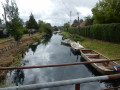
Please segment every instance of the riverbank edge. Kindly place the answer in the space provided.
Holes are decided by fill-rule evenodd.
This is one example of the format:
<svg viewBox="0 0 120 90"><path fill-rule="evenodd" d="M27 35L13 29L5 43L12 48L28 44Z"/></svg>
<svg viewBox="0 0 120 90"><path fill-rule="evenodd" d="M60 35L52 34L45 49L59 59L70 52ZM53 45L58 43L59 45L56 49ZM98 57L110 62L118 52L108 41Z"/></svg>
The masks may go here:
<svg viewBox="0 0 120 90"><path fill-rule="evenodd" d="M36 43L35 37L37 37L42 38L44 34L39 34L36 36L31 37L33 38L30 37L27 41L23 42L19 45L18 45L14 48L11 50L6 51L8 52L3 52L5 53L3 54L7 53L5 54L10 53L14 56L12 57L8 57L6 58L7 62L6 62L4 66L3 64L3 68L5 66L9 67L12 66L18 66L19 65L23 55L22 54L26 52L28 49L30 44L34 43L35 41ZM6 80L6 75L8 71L0 71L0 87L6 87L6 85L4 85L4 81ZM2 58L4 58L4 54L3 56Z"/></svg>
<svg viewBox="0 0 120 90"><path fill-rule="evenodd" d="M88 49L94 50L104 55L110 59L116 59L120 58L120 53L119 55L120 51L120 44L118 44L107 42L94 39L87 38L79 35L73 34L71 34L67 32L62 32L62 34L68 38L69 38L74 41L79 41L81 45ZM120 64L120 61L117 61L118 64Z"/></svg>

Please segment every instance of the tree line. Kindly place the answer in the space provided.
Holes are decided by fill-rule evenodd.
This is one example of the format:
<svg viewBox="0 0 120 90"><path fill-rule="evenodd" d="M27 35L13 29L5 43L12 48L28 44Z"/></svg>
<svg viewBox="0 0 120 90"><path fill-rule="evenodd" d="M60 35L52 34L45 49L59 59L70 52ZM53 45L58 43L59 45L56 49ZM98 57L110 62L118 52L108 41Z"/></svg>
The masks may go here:
<svg viewBox="0 0 120 90"><path fill-rule="evenodd" d="M2 14L3 18L5 22L7 31L8 31L8 34L9 32L11 36L13 36L16 41L18 41L22 38L23 34L29 33L28 32L29 29L34 29L37 31L35 32L40 32L40 33L44 32L48 34L51 34L52 32L51 28L51 24L49 23L44 23L46 22L39 20L38 23L35 19L33 14L31 13L30 17L29 15L29 20L25 22L22 22L24 21L20 18L19 14L19 10L17 5L15 1L16 0L6 0L6 2L4 3L2 3L3 11L4 9L4 14ZM0 20L0 23L1 25L3 20L1 18Z"/></svg>

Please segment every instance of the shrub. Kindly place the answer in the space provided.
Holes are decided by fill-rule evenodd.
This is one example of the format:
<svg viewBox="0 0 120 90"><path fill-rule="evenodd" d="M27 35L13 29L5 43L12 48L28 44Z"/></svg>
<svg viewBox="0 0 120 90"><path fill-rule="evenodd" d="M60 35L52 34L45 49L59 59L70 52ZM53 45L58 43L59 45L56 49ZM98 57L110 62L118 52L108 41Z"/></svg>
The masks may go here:
<svg viewBox="0 0 120 90"><path fill-rule="evenodd" d="M117 24L114 23L112 24L98 24L89 26L81 27L80 29L76 28L69 28L68 32L72 34L79 34L79 35L87 37L96 39L101 40L112 42L120 43L120 23L115 23Z"/></svg>

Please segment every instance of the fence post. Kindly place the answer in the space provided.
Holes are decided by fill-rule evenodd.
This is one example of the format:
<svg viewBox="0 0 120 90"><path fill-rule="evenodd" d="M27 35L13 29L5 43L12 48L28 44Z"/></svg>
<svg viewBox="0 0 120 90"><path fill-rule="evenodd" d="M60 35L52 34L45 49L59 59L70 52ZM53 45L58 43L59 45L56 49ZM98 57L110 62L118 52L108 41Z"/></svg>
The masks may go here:
<svg viewBox="0 0 120 90"><path fill-rule="evenodd" d="M75 90L80 90L80 84L75 84Z"/></svg>

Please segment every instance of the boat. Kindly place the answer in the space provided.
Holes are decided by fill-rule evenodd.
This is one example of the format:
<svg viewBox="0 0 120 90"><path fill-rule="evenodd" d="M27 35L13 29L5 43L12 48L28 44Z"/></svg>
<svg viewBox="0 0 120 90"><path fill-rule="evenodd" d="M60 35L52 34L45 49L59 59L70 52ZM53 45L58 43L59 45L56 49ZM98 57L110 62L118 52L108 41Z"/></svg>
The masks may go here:
<svg viewBox="0 0 120 90"><path fill-rule="evenodd" d="M61 41L61 43L67 45L69 45L73 42L69 39L65 39Z"/></svg>
<svg viewBox="0 0 120 90"><path fill-rule="evenodd" d="M72 42L71 45L71 47L75 53L81 52L79 51L83 49L85 48L83 46L78 43L80 42L75 43L77 42Z"/></svg>
<svg viewBox="0 0 120 90"><path fill-rule="evenodd" d="M116 64L116 63L112 61L113 62L96 63L91 63L90 65L93 67L99 72L104 75L113 74L115 72L114 67ZM87 61L99 61L106 60L110 60L110 59L97 52L93 50L80 50L81 54L82 57Z"/></svg>

